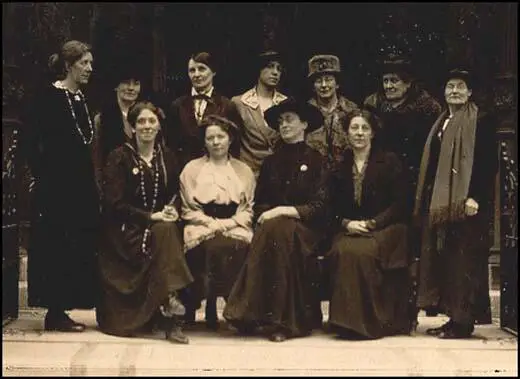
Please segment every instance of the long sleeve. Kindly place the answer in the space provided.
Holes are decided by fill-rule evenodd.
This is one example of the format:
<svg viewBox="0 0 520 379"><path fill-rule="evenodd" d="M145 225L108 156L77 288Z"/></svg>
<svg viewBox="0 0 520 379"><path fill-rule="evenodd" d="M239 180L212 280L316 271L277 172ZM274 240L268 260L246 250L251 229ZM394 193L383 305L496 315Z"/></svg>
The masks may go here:
<svg viewBox="0 0 520 379"><path fill-rule="evenodd" d="M237 223L237 224L245 228L249 229L252 227L253 215L253 210L255 190L255 178L253 173L248 167L244 167L242 177L245 187L245 198L243 202L238 206L236 214L232 217Z"/></svg>
<svg viewBox="0 0 520 379"><path fill-rule="evenodd" d="M41 124L43 116L41 107L39 107L40 103L35 95L35 97L27 98L24 104L24 112L22 112L22 124L19 133L19 155L21 164L27 163L33 176L37 178L39 177L41 163L43 163L40 158L41 148L41 130L43 126Z"/></svg>
<svg viewBox="0 0 520 379"><path fill-rule="evenodd" d="M315 191L307 204L299 205L295 207L299 214L302 221L307 222L312 222L326 220L327 216L327 204L329 200L328 172L326 168L325 159L321 163L319 173L317 178L312 179L316 180Z"/></svg>
<svg viewBox="0 0 520 379"><path fill-rule="evenodd" d="M273 196L271 196L272 181L271 171L272 173L271 164L271 157L267 157L264 161L261 166L259 175L254 195L255 201L253 208L254 214L255 219L259 217L262 213L273 208L276 204L272 203Z"/></svg>
<svg viewBox="0 0 520 379"><path fill-rule="evenodd" d="M103 173L103 162L101 141L102 137L101 124L101 115L99 112L94 118L94 136L92 144L92 152L95 178L96 182L101 194L103 193L102 189Z"/></svg>
<svg viewBox="0 0 520 379"><path fill-rule="evenodd" d="M151 214L143 209L131 205L126 198L125 192L130 191L127 174L129 168L125 167L125 163L123 157L122 148L118 148L110 153L105 167L103 172L104 194L104 202L106 206L108 214L109 214L121 220L132 221L144 225L149 223Z"/></svg>
<svg viewBox="0 0 520 379"><path fill-rule="evenodd" d="M390 175L390 185L388 189L392 200L391 204L385 209L379 213L374 218L377 229L381 229L399 220L399 218L403 216L405 197L406 194L404 185L405 181L405 175L401 163L395 154L390 153L385 155L388 159L386 167L389 169L388 175Z"/></svg>
<svg viewBox="0 0 520 379"><path fill-rule="evenodd" d="M490 207L493 196L493 192L495 180L495 176L498 170L498 150L494 119L488 116L479 119L477 127L472 175L468 194L468 198L472 198L482 207L486 208Z"/></svg>
<svg viewBox="0 0 520 379"><path fill-rule="evenodd" d="M180 192L182 204L181 209L182 219L191 224L200 225L208 225L212 220L212 218L206 215L198 203L193 199L192 192L194 185L193 165L187 165L182 172L180 176Z"/></svg>

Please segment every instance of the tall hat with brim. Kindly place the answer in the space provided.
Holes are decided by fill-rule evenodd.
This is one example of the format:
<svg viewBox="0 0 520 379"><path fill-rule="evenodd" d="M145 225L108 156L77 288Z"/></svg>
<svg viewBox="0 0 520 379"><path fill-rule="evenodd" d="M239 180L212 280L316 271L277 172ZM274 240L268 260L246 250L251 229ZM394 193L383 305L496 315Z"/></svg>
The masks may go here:
<svg viewBox="0 0 520 379"><path fill-rule="evenodd" d="M144 81L145 79L143 71L137 64L131 63L123 63L119 66L114 68L112 72L112 81L115 86L124 81L132 79L140 81Z"/></svg>
<svg viewBox="0 0 520 379"><path fill-rule="evenodd" d="M269 127L275 130L279 130L279 123L278 121L281 114L287 112L293 112L297 114L302 121L306 121L308 125L306 132L307 133L311 132L321 127L324 121L322 114L317 107L311 105L306 102L302 102L290 97L277 105L270 108L264 113L264 117Z"/></svg>
<svg viewBox="0 0 520 379"><path fill-rule="evenodd" d="M338 57L334 55L314 55L308 62L308 79L314 80L318 75L331 74L336 76L340 74L341 70L340 61Z"/></svg>
<svg viewBox="0 0 520 379"><path fill-rule="evenodd" d="M267 50L258 54L256 61L258 69L264 68L268 64L271 62L274 61L280 62L283 66L284 62L285 64L283 55L279 52L274 50Z"/></svg>
<svg viewBox="0 0 520 379"><path fill-rule="evenodd" d="M400 74L406 74L412 77L414 73L413 68L411 61L409 57L404 55L390 54L383 59L381 67L381 75L393 73Z"/></svg>
<svg viewBox="0 0 520 379"><path fill-rule="evenodd" d="M468 69L460 68L456 68L449 70L445 76L444 85L451 79L460 79L464 80L468 88L473 89L476 84L476 82L475 78Z"/></svg>

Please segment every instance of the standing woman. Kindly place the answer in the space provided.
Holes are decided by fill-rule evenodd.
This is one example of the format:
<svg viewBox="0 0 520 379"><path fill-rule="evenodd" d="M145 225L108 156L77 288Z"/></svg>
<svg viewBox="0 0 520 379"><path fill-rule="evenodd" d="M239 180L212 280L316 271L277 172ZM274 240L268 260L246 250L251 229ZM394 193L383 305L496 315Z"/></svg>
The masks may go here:
<svg viewBox="0 0 520 379"><path fill-rule="evenodd" d="M258 176L262 162L268 156L272 154L279 141L279 134L268 126L264 118L264 112L271 107L278 104L288 97L278 91L277 88L282 76L283 68L281 55L277 52L273 51L267 51L260 54L257 58L257 81L255 86L244 93L231 99L236 106L243 121L243 130L240 140L240 159L251 167L256 177Z"/></svg>
<svg viewBox="0 0 520 379"><path fill-rule="evenodd" d="M181 173L182 217L185 222L184 240L188 263L195 280L190 288L186 318L187 322L194 322L196 309L200 307L201 300L206 298L206 324L211 330L219 327L216 311L216 296L222 296L226 299L243 264L252 235L253 198L255 185L254 175L249 166L230 155L230 147L239 143L237 126L225 118L215 115L209 115L201 122L200 131L204 138L207 155L189 162Z"/></svg>
<svg viewBox="0 0 520 379"><path fill-rule="evenodd" d="M447 339L470 337L474 330L474 321L483 317L477 311L480 299L484 292L489 305L489 291L482 290L487 286L487 260L491 243L489 233L489 223L493 213L493 192L498 162L495 129L495 122L471 101L473 81L468 71L452 70L447 75L444 94L447 107L431 128L421 160L414 213L416 220L420 222L423 229L421 253L418 304L421 309L437 307L449 317L449 322L439 327L426 330L428 334Z"/></svg>
<svg viewBox="0 0 520 379"><path fill-rule="evenodd" d="M323 118L319 110L308 104L289 99L266 111L265 116L269 126L279 129L283 143L274 153L266 158L262 165L255 194L255 213L257 224L247 259L232 290L224 311L224 317L242 333L251 333L257 325L270 327L270 341L281 342L292 337L308 335L314 326L314 317L309 310L311 299L310 281L306 276L306 259L314 253L326 229L325 218L326 214L327 190L325 162L320 154L304 143L306 133L322 125Z"/></svg>
<svg viewBox="0 0 520 379"><path fill-rule="evenodd" d="M46 86L30 100L25 114L24 127L21 138L29 166L35 179L35 194L30 245L28 253L28 278L29 306L48 308L43 329L76 332L82 332L86 326L73 321L64 311L78 308L89 309L96 305L96 255L99 214L99 195L95 180L91 146L94 136L94 130L86 99L80 88L87 83L92 72L93 57L89 46L82 42L73 40L65 43L60 52L49 57L49 66L62 79Z"/></svg>
<svg viewBox="0 0 520 379"><path fill-rule="evenodd" d="M399 333L408 333L410 324L407 305L409 296L407 232L406 219L403 214L405 196L402 164L394 153L382 151L374 141L380 130L378 120L368 110L356 110L348 116L346 127L351 149L345 153L345 159L331 177L332 211L335 217L335 234L331 249L327 254L330 260L332 294L330 304L329 321L331 328L344 337L376 338Z"/></svg>
<svg viewBox="0 0 520 379"><path fill-rule="evenodd" d="M128 65L119 66L114 73L114 92L111 93L107 102L103 105L100 113L98 113L94 119L94 123L97 134L95 141L96 164L98 171L98 177L101 177L101 172L106 163L107 157L111 151L127 142L131 141L133 137L132 128L127 119L127 115L130 108L136 102L140 95L141 91L141 80L142 75L136 67Z"/></svg>
<svg viewBox="0 0 520 379"><path fill-rule="evenodd" d="M102 287L102 296L97 309L97 320L102 331L109 334L127 336L135 334L152 321L156 313L161 309L167 339L179 343L188 343L188 339L182 334L178 316L184 315L184 308L178 299L178 291L193 281L184 256L180 234L175 223L179 217L172 198L179 196L179 169L177 161L171 151L162 148L160 142L160 122L163 112L150 102L138 102L129 109L128 117L134 136L131 141L110 152L104 171L104 230L99 259Z"/></svg>
<svg viewBox="0 0 520 379"><path fill-rule="evenodd" d="M168 147L176 152L181 162L181 168L192 159L202 157L205 153L205 143L199 130L200 125L204 117L211 115L217 115L225 117L237 125L241 131L242 120L234 103L226 97L220 94L215 90L213 81L217 73L215 58L209 52L200 52L191 56L188 62L188 75L192 85L190 94L179 97L171 105L168 116L168 127L165 131L165 140ZM237 157L239 153L239 143L234 151L230 152Z"/></svg>

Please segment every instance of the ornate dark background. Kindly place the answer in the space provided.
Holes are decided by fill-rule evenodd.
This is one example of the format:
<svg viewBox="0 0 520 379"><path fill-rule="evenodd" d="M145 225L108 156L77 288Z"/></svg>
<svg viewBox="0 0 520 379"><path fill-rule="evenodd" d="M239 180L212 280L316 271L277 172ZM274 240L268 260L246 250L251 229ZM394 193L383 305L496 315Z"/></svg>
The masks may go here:
<svg viewBox="0 0 520 379"><path fill-rule="evenodd" d="M223 95L232 96L252 87L257 75L251 68L251 59L263 48L278 49L286 54L288 61L282 84L283 91L305 97L311 95L307 76L307 60L315 53L332 53L340 56L343 73L340 85L344 94L358 103L377 88L378 62L388 52L403 52L411 55L421 81L438 98L442 99L441 78L447 67L464 66L473 70L481 81L475 96L479 105L498 114L500 121L497 130L501 143L501 172L497 189L496 224L490 228L495 234L495 251L502 251L502 271L507 267L517 268L517 161L517 3L420 3L316 4L304 3L205 4L67 3L2 3L3 97L2 115L4 145L8 146L12 140L13 121L18 117L23 94L52 79L46 74L47 59L67 39L77 39L91 43L94 48L95 70L87 91L93 108L97 109L112 89L107 85L112 71L117 70L116 62L125 59L137 62L146 72L145 88L155 93L158 101L164 105L180 94L188 90L187 61L190 54L199 50L209 50L219 58L220 66L214 84ZM510 284L504 296L516 299L517 274L502 272L502 280ZM17 219L27 220L27 191L19 191ZM514 314L507 310L510 318L516 320L516 304ZM4 211L6 191L4 186Z"/></svg>

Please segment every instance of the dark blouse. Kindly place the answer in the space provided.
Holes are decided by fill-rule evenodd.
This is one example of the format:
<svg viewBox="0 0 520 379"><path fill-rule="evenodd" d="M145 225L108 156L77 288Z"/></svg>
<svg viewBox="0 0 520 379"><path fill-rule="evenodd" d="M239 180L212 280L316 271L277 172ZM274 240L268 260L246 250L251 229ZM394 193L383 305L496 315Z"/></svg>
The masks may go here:
<svg viewBox="0 0 520 379"><path fill-rule="evenodd" d="M332 211L335 216L335 228L341 229L340 225L343 218L350 220L367 220L374 219L378 230L391 224L402 221L404 216L403 211L405 196L404 186L405 186L402 164L394 153L373 149L368 158L364 172L364 178L360 180L354 178L354 170L352 166L355 165L352 151L348 151L343 162L333 174L331 178L331 185ZM360 201L356 202L355 187L356 183L361 184Z"/></svg>
<svg viewBox="0 0 520 379"><path fill-rule="evenodd" d="M106 222L131 223L146 226L151 222L150 218L152 211L152 202L154 195L155 179L154 175L156 164L159 170L159 175L157 199L153 212L161 211L179 190L179 168L176 158L170 150L164 149L163 154L158 154L153 158L151 163L152 167L149 167L129 145L126 144L110 152L104 171L103 183L105 208L105 218ZM144 186L147 203L145 207L141 186L141 169L143 169Z"/></svg>
<svg viewBox="0 0 520 379"><path fill-rule="evenodd" d="M94 167L92 157L92 143L84 143L92 141L94 131L92 121L85 106L87 100L82 96L76 96L63 89L56 88L51 83L28 100L23 116L23 127L21 131L20 142L21 153L27 160L32 173L36 180L35 196L35 205L39 213L56 223L65 223L69 225L87 226L95 224L99 214L99 195L94 176Z"/></svg>
<svg viewBox="0 0 520 379"><path fill-rule="evenodd" d="M319 152L311 148L304 142L293 144L281 144L280 148L272 155L266 158L262 164L255 193L254 213L256 218L262 213L277 206L295 206L303 222L317 226L324 227L323 221L326 216L326 207L328 196L327 173L324 159Z"/></svg>

